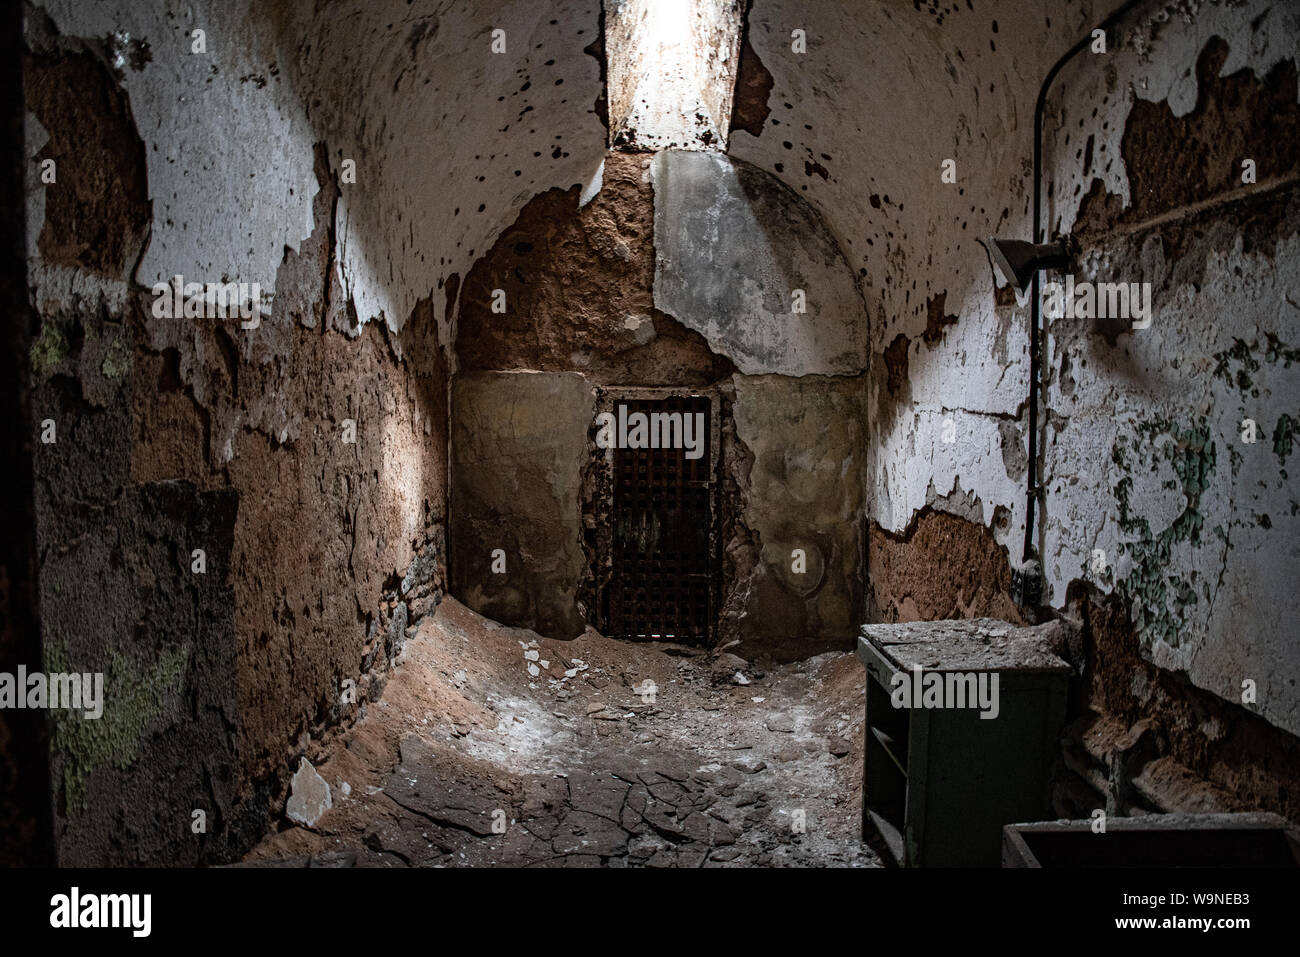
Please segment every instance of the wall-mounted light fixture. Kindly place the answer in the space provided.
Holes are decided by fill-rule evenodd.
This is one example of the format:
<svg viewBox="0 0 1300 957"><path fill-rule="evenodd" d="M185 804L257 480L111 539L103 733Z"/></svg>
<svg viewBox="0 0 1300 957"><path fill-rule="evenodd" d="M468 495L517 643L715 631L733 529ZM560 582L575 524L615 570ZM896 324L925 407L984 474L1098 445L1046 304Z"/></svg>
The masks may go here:
<svg viewBox="0 0 1300 957"><path fill-rule="evenodd" d="M1011 283L1022 292L1029 287L1037 271L1045 269L1067 269L1073 262L1073 248L1070 240L1066 238L1052 242L1036 244L1024 241L990 238L984 245L996 270L1001 273L1006 282Z"/></svg>

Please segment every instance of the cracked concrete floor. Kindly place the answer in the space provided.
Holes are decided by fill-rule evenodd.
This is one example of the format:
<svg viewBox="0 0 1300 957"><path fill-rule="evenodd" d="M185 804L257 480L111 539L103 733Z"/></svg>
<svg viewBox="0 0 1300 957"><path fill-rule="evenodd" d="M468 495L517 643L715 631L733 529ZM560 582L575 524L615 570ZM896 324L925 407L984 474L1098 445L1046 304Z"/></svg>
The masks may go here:
<svg viewBox="0 0 1300 957"><path fill-rule="evenodd" d="M310 828L288 824L249 853L244 864L299 866L879 866L879 858L860 838L863 671L851 654L828 654L793 664L743 670L750 684L735 684L736 661L673 645L620 642L589 632L574 641L554 641L489 621L448 597L407 642L382 696L352 728L317 746L317 770L331 786L333 806Z"/></svg>

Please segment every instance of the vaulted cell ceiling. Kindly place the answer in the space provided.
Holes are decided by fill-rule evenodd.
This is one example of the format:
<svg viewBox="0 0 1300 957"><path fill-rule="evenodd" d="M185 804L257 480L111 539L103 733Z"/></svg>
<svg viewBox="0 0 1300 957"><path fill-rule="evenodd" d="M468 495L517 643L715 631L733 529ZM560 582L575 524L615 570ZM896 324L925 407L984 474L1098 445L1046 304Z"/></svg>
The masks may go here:
<svg viewBox="0 0 1300 957"><path fill-rule="evenodd" d="M146 284L180 273L223 273L271 289L286 246L296 249L315 230L332 229L341 287L362 323L382 316L395 329L427 295L445 326L446 297L438 293L452 275L462 277L532 195L596 181L607 140L601 0L340 0L328 3L181 3L153 0L120 11L107 5L48 0L48 32L111 48L103 39L116 34L121 78L145 146L154 218L151 239L135 278ZM967 296L989 293L990 276L975 239L996 231L1023 234L1029 229L1031 108L1038 85L1054 59L1118 5L1120 0L1076 0L1030 11L1017 0L957 0L943 4L890 0L840 4L752 0L729 152L777 176L820 211L843 246L873 314L875 345L957 314ZM344 184L332 224L314 223L315 145L324 144L330 173ZM1008 394L988 398L998 408L1020 398L1022 377L1007 375ZM942 163L955 161L956 183L941 186ZM205 31L206 52L192 52L194 30ZM807 49L793 49L799 30Z"/></svg>
<svg viewBox="0 0 1300 957"><path fill-rule="evenodd" d="M356 0L331 3L176 3L154 0L119 9L64 0L44 3L37 45L58 50L84 43L108 59L121 50L120 77L145 146L153 220L151 241L134 278L147 285L178 273L202 279L215 274L261 284L266 305L286 248L297 249L315 230L331 231L342 294L353 302L359 323L382 317L395 329L451 274L462 275L532 195L592 179L605 151L600 0L534 2L420 2ZM343 187L332 222L315 222L311 204L318 187L316 144L324 144L330 175ZM195 30L203 30L204 52L195 52Z"/></svg>
<svg viewBox="0 0 1300 957"><path fill-rule="evenodd" d="M415 303L453 274L462 276L531 197L549 188L586 184L597 174L605 150L600 11L599 0L564 0L554 3L489 2L373 2L359 0L309 9L297 3L274 22L280 51L294 65L290 82L299 85L317 137L329 143L332 168L345 157L357 158L358 187L342 193L339 222L340 260L357 295L358 316L363 320L383 313L393 325L401 325Z"/></svg>
<svg viewBox="0 0 1300 957"><path fill-rule="evenodd" d="M1116 6L1119 0L1092 0L1046 5L976 0L937 4L885 0L853 5L806 4L786 0L756 0L749 17L749 47L774 80L760 134L737 131L730 142L732 153L780 176L820 209L845 246L846 255L869 288L868 306L878 313L877 344L924 325L936 296L947 295L939 314L956 315L972 283L987 294L988 268L977 240L995 232L1026 233L1030 216L1032 108L1039 85L1054 61ZM794 30L806 31L807 53L792 51ZM952 183L941 180L946 160L952 160Z"/></svg>
<svg viewBox="0 0 1300 957"><path fill-rule="evenodd" d="M533 194L594 179L606 146L600 0L558 0L554 3L403 0L244 4L235 18L229 4L148 2L122 10L62 0L43 4L55 33L97 41L114 33L126 40L121 77L145 145L154 218L152 239L136 277L145 284L175 274L221 272L271 288L285 246L296 248L313 230L314 146L325 144L331 175L345 178L332 229L342 285L362 322L382 316L395 328L452 274L462 276ZM1026 16L1016 3L957 3L940 10L907 2L823 4L754 0L748 23L748 45L774 81L757 137L740 129L731 135L731 153L777 175L823 212L890 324L924 314L927 291L918 275L953 276L971 266L970 238L1000 223L1025 221L1029 118L1023 105L1052 59L1107 9L1083 0L1060 14ZM956 159L961 183L945 193L934 188L944 157ZM807 52L791 51L791 30L806 31ZM193 30L205 30L206 53L193 53ZM993 201L1007 191L1022 199L1017 209ZM347 160L355 164L355 184L346 181Z"/></svg>

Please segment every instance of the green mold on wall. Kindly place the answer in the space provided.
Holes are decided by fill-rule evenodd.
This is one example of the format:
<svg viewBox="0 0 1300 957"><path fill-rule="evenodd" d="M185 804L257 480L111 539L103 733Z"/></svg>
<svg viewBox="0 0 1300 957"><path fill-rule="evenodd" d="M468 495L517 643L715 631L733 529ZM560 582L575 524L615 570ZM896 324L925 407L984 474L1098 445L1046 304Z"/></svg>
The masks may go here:
<svg viewBox="0 0 1300 957"><path fill-rule="evenodd" d="M30 350L31 369L34 374L40 376L47 375L70 355L70 346L66 332L58 322L46 319L42 323L39 337L32 343Z"/></svg>
<svg viewBox="0 0 1300 957"><path fill-rule="evenodd" d="M120 379L130 371L132 358L130 347L122 335L116 335L106 352L101 364L101 371L108 379Z"/></svg>
<svg viewBox="0 0 1300 957"><path fill-rule="evenodd" d="M1120 550L1132 558L1132 571L1115 586L1120 594L1130 599L1136 632L1145 644L1161 640L1175 648L1179 645L1189 609L1199 601L1192 583L1174 570L1172 559L1174 547L1184 542L1199 548L1205 521L1199 510L1200 500L1216 467L1216 447L1203 417L1196 425L1183 427L1162 419L1138 424L1135 438L1122 435L1112 447L1112 460L1126 474L1114 488L1120 527L1131 539L1120 544ZM1134 512L1131 501L1134 470L1152 471L1161 459L1169 464L1177 477L1185 503L1183 510L1167 528L1154 533L1146 518ZM1156 439L1163 435L1172 440L1157 444Z"/></svg>
<svg viewBox="0 0 1300 957"><path fill-rule="evenodd" d="M60 709L51 712L53 731L52 753L61 764L64 796L69 814L84 809L88 781L94 770L108 766L124 770L136 759L146 731L155 720L163 716L166 699L180 688L188 666L189 648L182 647L164 652L153 664L115 650L111 654L110 666L104 678L103 714L99 719L86 719L82 713ZM50 673L74 671L65 647L52 641L44 648L45 666Z"/></svg>

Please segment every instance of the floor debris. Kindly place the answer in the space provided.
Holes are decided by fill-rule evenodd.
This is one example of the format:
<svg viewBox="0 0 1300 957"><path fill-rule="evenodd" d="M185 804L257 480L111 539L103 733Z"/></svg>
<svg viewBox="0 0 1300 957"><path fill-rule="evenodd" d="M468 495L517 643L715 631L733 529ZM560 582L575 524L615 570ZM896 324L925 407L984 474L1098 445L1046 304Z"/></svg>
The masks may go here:
<svg viewBox="0 0 1300 957"><path fill-rule="evenodd" d="M245 858L246 866L352 862L357 866L879 866L878 857L859 837L861 718L844 720L861 709L863 673L851 654L831 654L762 671L728 653L721 684L717 660L677 645L615 641L591 632L568 643L487 621L448 597L406 645L407 663L387 684L379 706L330 743L320 774L351 783L349 800L268 837ZM563 676L530 686L529 674L542 662L556 662ZM326 786L325 780L305 761L294 781ZM305 790L290 802L296 811L310 803ZM739 672L748 675L743 689L730 681ZM529 672L518 667L521 649Z"/></svg>

